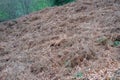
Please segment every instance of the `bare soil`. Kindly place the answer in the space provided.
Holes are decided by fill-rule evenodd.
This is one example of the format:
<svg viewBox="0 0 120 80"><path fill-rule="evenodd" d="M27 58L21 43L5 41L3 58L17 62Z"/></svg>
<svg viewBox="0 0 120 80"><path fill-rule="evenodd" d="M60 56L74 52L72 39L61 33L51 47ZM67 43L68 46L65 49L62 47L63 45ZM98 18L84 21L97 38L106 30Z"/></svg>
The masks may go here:
<svg viewBox="0 0 120 80"><path fill-rule="evenodd" d="M120 41L120 0L79 0L72 3L57 7L48 8L41 11L30 14L17 19L1 23L0 24L0 80L120 80L120 46L115 47L113 44L115 40Z"/></svg>

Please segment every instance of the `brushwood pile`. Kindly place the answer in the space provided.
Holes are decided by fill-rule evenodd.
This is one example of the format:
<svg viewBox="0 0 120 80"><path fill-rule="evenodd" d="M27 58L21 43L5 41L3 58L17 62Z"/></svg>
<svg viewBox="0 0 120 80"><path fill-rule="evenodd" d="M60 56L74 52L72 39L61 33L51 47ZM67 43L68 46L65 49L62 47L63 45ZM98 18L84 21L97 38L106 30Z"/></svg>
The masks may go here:
<svg viewBox="0 0 120 80"><path fill-rule="evenodd" d="M29 14L19 18L12 20L0 23L0 80L120 80L120 0L77 0L77 1L62 6L56 7L47 8L43 10Z"/></svg>

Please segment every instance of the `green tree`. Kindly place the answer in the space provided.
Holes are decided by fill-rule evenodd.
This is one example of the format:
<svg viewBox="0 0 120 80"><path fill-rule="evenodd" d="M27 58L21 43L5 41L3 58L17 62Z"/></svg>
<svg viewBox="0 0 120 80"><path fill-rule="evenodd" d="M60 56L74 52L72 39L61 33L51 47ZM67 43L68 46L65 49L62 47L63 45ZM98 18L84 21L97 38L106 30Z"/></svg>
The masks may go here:
<svg viewBox="0 0 120 80"><path fill-rule="evenodd" d="M28 14L31 12L40 10L47 7L54 6L59 5L57 6L65 4L69 2L73 1L75 0L0 0L0 21L2 21L10 19L14 19L23 15Z"/></svg>
<svg viewBox="0 0 120 80"><path fill-rule="evenodd" d="M57 6L65 4L69 2L76 1L74 0L54 0L54 5L59 5Z"/></svg>

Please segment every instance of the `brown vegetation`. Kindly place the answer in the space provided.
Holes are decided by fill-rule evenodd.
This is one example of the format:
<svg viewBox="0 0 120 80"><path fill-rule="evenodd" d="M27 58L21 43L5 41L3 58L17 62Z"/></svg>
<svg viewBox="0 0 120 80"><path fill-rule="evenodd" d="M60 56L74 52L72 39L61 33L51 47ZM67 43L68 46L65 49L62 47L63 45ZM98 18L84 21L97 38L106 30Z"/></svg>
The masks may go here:
<svg viewBox="0 0 120 80"><path fill-rule="evenodd" d="M116 80L120 80L120 48L119 44L115 45L114 44L115 41L120 41L120 0L77 0L79 1L62 6L44 9L44 10L27 15L17 19L1 23L0 26L0 80L108 80L112 79Z"/></svg>

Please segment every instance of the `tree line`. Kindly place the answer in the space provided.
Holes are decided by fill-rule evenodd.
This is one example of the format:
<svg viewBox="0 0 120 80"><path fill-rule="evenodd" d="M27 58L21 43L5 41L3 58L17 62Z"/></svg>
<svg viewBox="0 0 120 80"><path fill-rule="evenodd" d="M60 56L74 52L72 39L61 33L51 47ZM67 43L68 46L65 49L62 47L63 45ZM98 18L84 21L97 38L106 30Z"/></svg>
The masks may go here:
<svg viewBox="0 0 120 80"><path fill-rule="evenodd" d="M73 0L0 0L0 22L3 21L16 18L26 14L29 14L31 12L37 11L47 7L56 6L62 5L67 3L70 2L75 1Z"/></svg>

